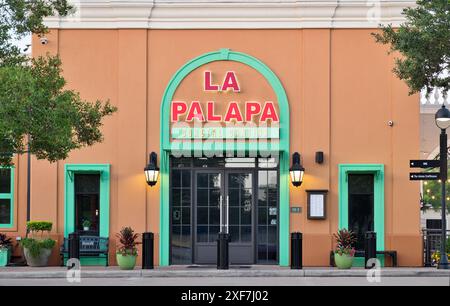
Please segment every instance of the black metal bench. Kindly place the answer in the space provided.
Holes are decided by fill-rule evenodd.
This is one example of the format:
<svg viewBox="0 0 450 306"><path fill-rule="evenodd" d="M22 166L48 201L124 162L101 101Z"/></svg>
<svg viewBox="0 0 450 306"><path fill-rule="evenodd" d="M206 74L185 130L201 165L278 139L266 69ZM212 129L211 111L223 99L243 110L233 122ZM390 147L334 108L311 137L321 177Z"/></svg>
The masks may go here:
<svg viewBox="0 0 450 306"><path fill-rule="evenodd" d="M387 250L383 251L377 251L376 254L379 255L386 255L391 257L392 261L392 265L393 267L397 267L398 266L397 257L397 251L393 250ZM335 266L334 259L334 251L330 251L330 266L333 267ZM365 252L363 251L356 251L355 253L355 257L365 257Z"/></svg>
<svg viewBox="0 0 450 306"><path fill-rule="evenodd" d="M106 262L106 266L108 266L109 239L104 237L92 236L80 236L80 257L93 257L101 255L105 255ZM64 265L64 256L67 255L68 257L68 239L64 237L64 241L60 249L60 254L62 261L62 265Z"/></svg>

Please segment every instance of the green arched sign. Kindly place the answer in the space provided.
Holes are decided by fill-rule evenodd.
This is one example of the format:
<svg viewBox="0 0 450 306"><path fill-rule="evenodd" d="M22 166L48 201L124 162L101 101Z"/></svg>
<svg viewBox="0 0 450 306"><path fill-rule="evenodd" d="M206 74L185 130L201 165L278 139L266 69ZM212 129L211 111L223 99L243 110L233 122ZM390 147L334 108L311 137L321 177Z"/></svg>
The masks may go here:
<svg viewBox="0 0 450 306"><path fill-rule="evenodd" d="M279 137L280 163L279 220L279 264L286 267L289 263L289 126L289 103L284 89L279 79L264 63L253 57L244 53L232 51L229 49L221 49L217 51L206 53L189 61L176 72L169 82L164 93L161 104L160 123L161 138L160 147L160 182L161 186L160 195L160 240L159 238L160 265L165 266L169 265L170 238L169 179L169 156L172 149L172 144L170 140L170 108L174 93L184 78L196 69L206 64L216 61L234 61L247 65L263 75L272 88L276 95L280 114Z"/></svg>

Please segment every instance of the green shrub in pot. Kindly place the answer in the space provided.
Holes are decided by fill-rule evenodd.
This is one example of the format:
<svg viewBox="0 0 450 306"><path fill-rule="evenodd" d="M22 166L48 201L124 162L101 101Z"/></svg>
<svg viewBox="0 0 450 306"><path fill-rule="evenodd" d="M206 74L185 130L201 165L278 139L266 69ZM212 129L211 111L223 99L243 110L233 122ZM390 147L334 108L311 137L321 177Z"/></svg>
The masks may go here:
<svg viewBox="0 0 450 306"><path fill-rule="evenodd" d="M83 230L85 231L89 231L90 228L92 224L90 220L86 219L82 222Z"/></svg>
<svg viewBox="0 0 450 306"><path fill-rule="evenodd" d="M52 222L44 221L30 221L28 222L27 223L27 232L31 233L32 234L41 232L39 233L43 234L45 232L50 232L52 229Z"/></svg>
<svg viewBox="0 0 450 306"><path fill-rule="evenodd" d="M24 255L28 265L31 266L47 266L48 262L51 252L57 242L49 237L49 233L52 228L52 222L42 221L28 221L27 224L27 238L22 239L20 243L24 250Z"/></svg>

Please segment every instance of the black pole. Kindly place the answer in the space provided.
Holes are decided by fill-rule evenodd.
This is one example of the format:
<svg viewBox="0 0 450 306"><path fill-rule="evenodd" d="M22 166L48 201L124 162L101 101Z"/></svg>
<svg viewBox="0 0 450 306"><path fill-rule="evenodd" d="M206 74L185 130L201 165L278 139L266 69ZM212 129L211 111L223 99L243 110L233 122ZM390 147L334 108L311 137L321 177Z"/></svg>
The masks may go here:
<svg viewBox="0 0 450 306"><path fill-rule="evenodd" d="M298 232L293 232L295 233L291 233L291 269L302 269L302 233Z"/></svg>
<svg viewBox="0 0 450 306"><path fill-rule="evenodd" d="M365 233L365 269L369 269L373 268L374 265L370 266L368 266L368 260L372 258L376 258L376 233L372 231L369 231Z"/></svg>
<svg viewBox="0 0 450 306"><path fill-rule="evenodd" d="M72 232L74 233L70 233L68 237L68 259L74 258L79 259L80 259L80 243L79 234L76 232Z"/></svg>
<svg viewBox="0 0 450 306"><path fill-rule="evenodd" d="M229 234L222 232L221 231L218 235L217 244L217 269L229 269Z"/></svg>
<svg viewBox="0 0 450 306"><path fill-rule="evenodd" d="M31 196L30 188L31 182L31 160L30 143L29 145L30 140L30 136L28 134L28 145L27 164L27 212L26 217L27 215L27 221L30 221L31 200L30 198Z"/></svg>
<svg viewBox="0 0 450 306"><path fill-rule="evenodd" d="M425 241L425 262L424 266L427 267L431 267L431 237L429 230L425 231L424 236L426 240Z"/></svg>
<svg viewBox="0 0 450 306"><path fill-rule="evenodd" d="M441 129L440 140L440 168L441 190L441 213L442 223L441 230L440 261L438 265L438 269L447 269L449 268L447 255L446 252L446 192L447 170L448 172L447 161L447 135L445 129Z"/></svg>
<svg viewBox="0 0 450 306"><path fill-rule="evenodd" d="M142 269L153 269L154 267L154 234L150 232L145 232L144 234L143 232L142 245L143 252L142 263Z"/></svg>

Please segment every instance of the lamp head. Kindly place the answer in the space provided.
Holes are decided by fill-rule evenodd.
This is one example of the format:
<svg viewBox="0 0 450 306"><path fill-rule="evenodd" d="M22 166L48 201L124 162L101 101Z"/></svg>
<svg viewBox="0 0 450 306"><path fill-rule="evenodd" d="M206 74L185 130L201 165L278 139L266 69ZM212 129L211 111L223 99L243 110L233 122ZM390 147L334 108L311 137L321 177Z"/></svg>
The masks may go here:
<svg viewBox="0 0 450 306"><path fill-rule="evenodd" d="M292 165L290 169L289 168L291 181L293 185L293 186L298 187L302 184L303 180L304 172L305 170L301 164L300 158L300 154L297 152L293 153Z"/></svg>
<svg viewBox="0 0 450 306"><path fill-rule="evenodd" d="M146 177L147 184L150 186L154 186L157 182L159 174L159 169L157 166L157 154L154 152L152 152L149 157L149 161L148 165L144 168L144 172Z"/></svg>
<svg viewBox="0 0 450 306"><path fill-rule="evenodd" d="M436 112L435 117L435 122L438 127L443 130L446 130L450 125L450 111L444 106L446 105L442 105L442 107Z"/></svg>

